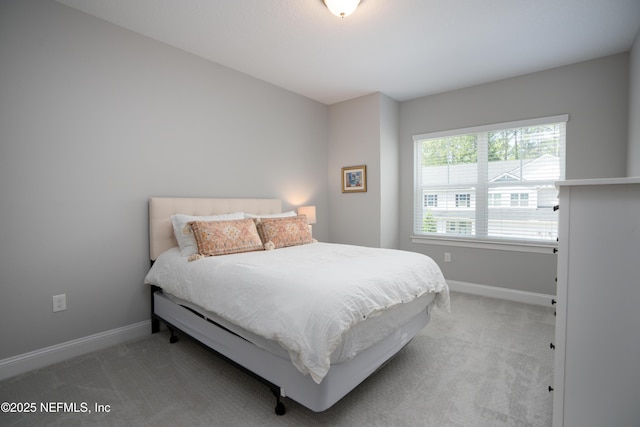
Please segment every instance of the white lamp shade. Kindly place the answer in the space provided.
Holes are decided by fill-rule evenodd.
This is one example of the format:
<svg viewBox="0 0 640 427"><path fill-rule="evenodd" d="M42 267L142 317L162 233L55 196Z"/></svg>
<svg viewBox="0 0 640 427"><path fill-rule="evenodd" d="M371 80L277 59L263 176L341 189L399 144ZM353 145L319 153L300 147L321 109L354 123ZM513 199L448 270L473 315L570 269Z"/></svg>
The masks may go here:
<svg viewBox="0 0 640 427"><path fill-rule="evenodd" d="M316 206L302 206L297 209L298 216L299 215L306 215L308 223L309 224L315 224L316 222Z"/></svg>
<svg viewBox="0 0 640 427"><path fill-rule="evenodd" d="M360 0L324 0L324 2L330 11L330 12L339 17L343 18L353 13L356 9L360 2Z"/></svg>

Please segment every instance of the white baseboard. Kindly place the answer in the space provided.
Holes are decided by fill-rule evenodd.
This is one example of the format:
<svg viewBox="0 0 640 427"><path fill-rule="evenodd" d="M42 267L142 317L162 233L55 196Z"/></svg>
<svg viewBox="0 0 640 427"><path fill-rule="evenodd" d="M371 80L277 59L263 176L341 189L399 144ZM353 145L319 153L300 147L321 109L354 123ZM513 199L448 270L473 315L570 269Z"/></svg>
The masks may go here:
<svg viewBox="0 0 640 427"><path fill-rule="evenodd" d="M506 300L549 307L552 307L552 301L556 296L525 291L511 289L484 285L471 283L447 280L450 290L452 291L477 295Z"/></svg>
<svg viewBox="0 0 640 427"><path fill-rule="evenodd" d="M128 341L146 336L151 334L151 321L147 320L138 323L84 337L12 357L0 360L0 380L66 360L74 357Z"/></svg>

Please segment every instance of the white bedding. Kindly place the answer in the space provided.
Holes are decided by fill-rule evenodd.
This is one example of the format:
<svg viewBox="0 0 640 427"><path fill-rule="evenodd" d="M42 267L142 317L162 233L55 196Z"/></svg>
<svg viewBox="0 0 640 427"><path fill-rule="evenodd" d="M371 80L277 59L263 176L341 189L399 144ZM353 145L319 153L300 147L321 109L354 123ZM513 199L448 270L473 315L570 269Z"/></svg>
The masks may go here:
<svg viewBox="0 0 640 427"><path fill-rule="evenodd" d="M401 304L384 311L384 315L376 316L371 316L364 321L358 323L344 333L340 342L331 355L330 361L331 365L343 363L351 359L361 352L397 331L400 327L410 321L422 311L428 310L436 294L427 293L406 304ZM287 350L279 343L250 332L191 302L177 297L164 290L163 294L175 304L186 307L200 315L204 318L217 324L259 347L286 360L290 360Z"/></svg>
<svg viewBox="0 0 640 427"><path fill-rule="evenodd" d="M337 348L343 336L350 328L369 317L378 315L384 310L413 300L427 293L436 293L435 302L440 308L449 309L449 297L447 285L437 264L427 256L412 252L323 243L315 243L273 250L210 257L191 262L181 255L178 248L173 248L160 255L145 278L145 283L155 285L180 298L194 303L251 332L277 342L285 348L296 368L305 374L309 373L315 382L320 383L328 371L333 350Z"/></svg>

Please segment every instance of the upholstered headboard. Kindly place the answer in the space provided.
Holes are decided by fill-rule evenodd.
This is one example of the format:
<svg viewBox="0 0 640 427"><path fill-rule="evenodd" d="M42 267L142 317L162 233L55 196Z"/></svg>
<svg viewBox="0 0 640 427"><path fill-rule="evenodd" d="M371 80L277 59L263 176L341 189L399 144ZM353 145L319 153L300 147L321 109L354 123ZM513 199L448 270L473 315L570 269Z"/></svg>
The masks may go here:
<svg viewBox="0 0 640 427"><path fill-rule="evenodd" d="M173 214L181 214L202 216L223 214L235 212L243 212L253 214L272 214L281 212L281 201L277 199L244 199L222 198L149 198L149 225L150 259L155 260L158 256L171 247L178 246L174 235L170 218Z"/></svg>

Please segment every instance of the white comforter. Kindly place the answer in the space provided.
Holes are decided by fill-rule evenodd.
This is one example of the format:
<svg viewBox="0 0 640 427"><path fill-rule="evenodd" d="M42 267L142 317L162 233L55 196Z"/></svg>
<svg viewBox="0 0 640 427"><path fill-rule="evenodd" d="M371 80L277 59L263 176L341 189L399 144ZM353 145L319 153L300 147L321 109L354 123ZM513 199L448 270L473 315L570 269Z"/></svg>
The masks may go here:
<svg viewBox="0 0 640 427"><path fill-rule="evenodd" d="M435 303L440 307L449 310L449 296L447 284L437 264L427 256L413 252L324 243L315 243L279 249L211 257L189 262L175 247L159 256L145 279L145 283L159 286L175 296L192 302L249 331L280 343L288 352L296 368L320 383L329 370L331 354L341 341L343 334L356 324L390 307L410 301L426 293L436 293Z"/></svg>

